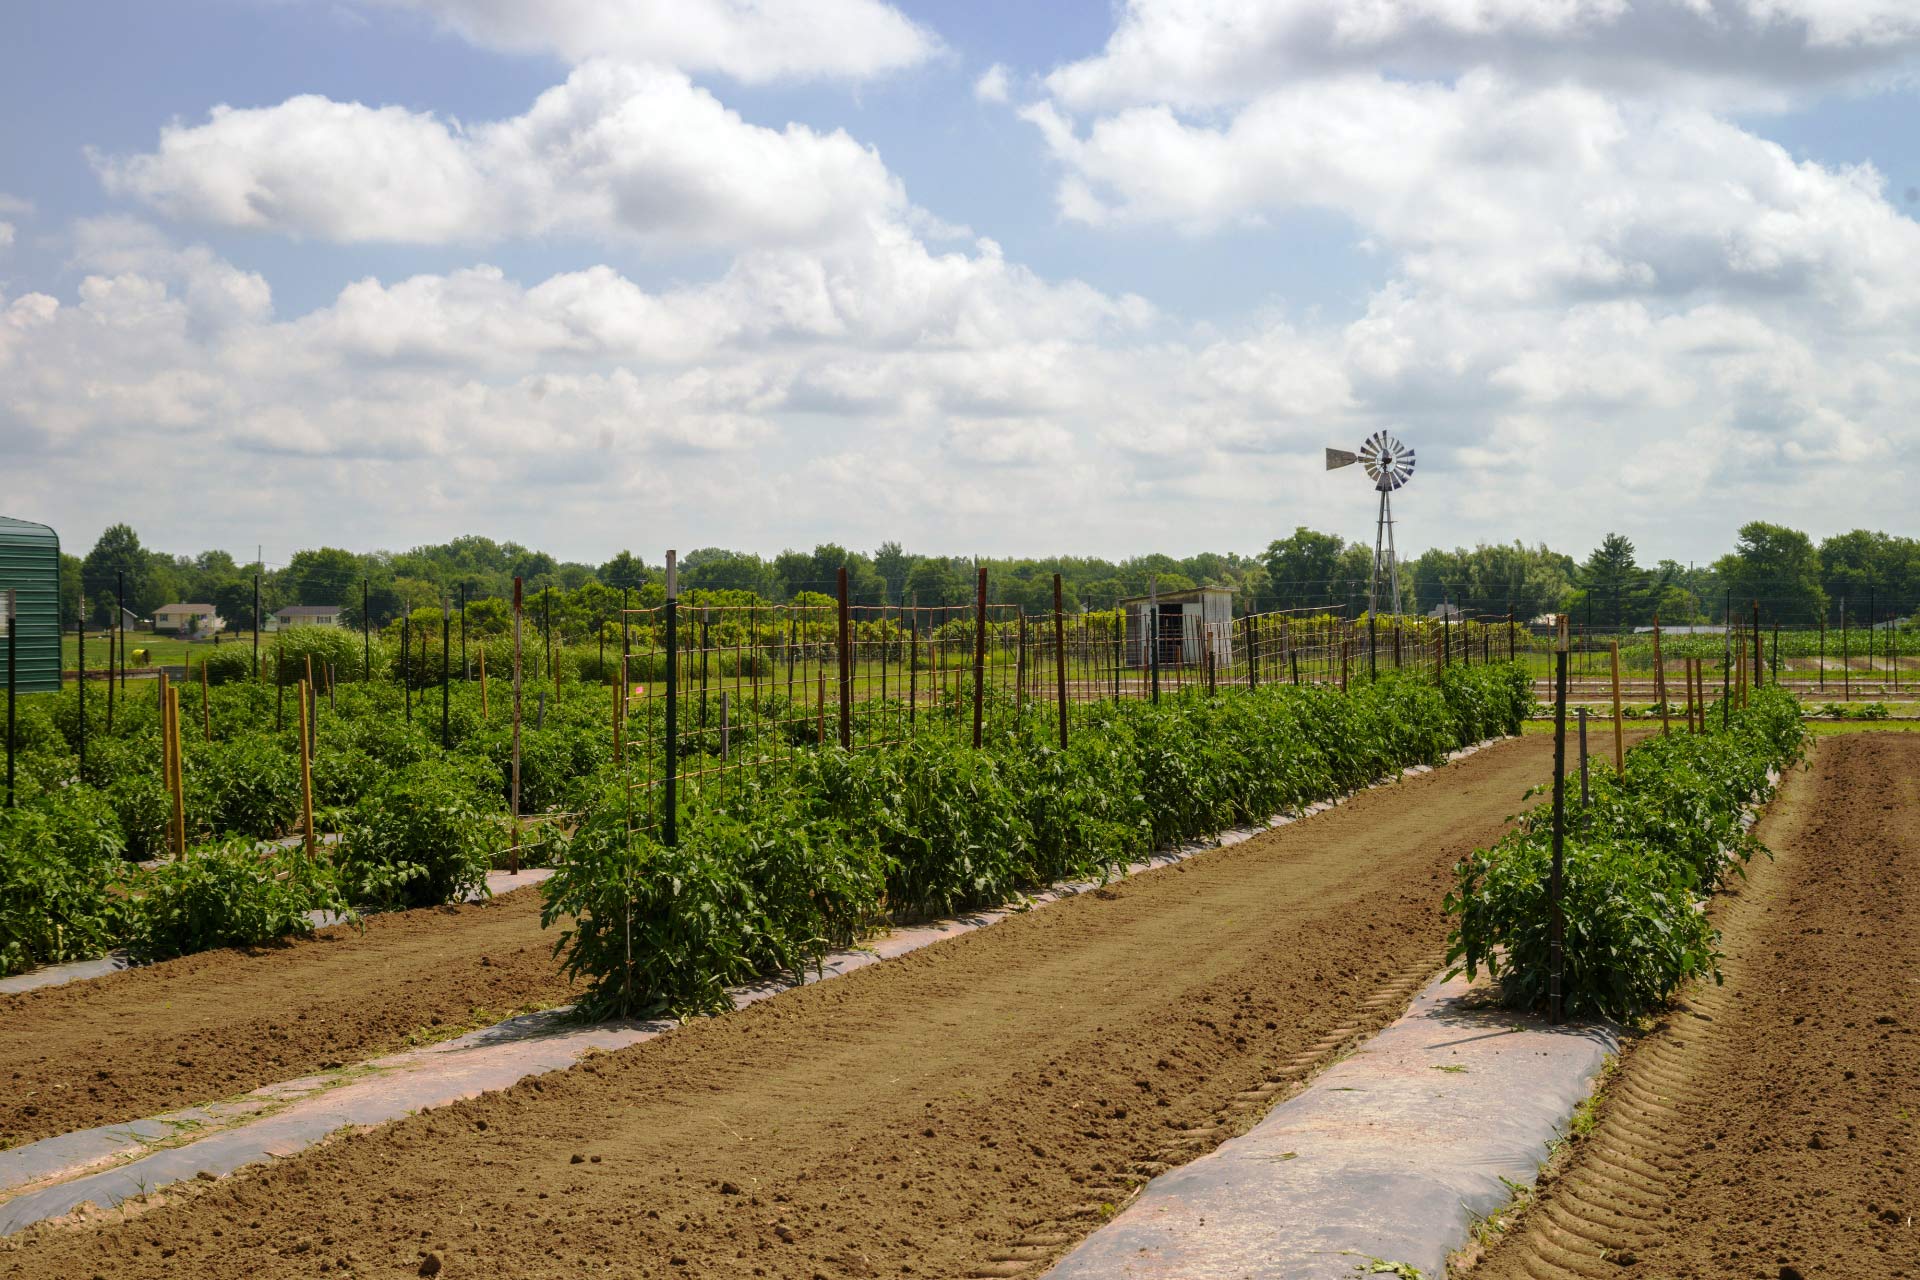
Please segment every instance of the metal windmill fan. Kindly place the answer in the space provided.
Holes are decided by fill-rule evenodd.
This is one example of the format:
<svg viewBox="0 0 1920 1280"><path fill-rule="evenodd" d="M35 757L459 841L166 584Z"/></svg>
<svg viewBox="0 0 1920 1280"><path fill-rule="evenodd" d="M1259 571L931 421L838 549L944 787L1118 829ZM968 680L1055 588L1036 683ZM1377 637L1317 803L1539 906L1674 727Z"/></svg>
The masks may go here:
<svg viewBox="0 0 1920 1280"><path fill-rule="evenodd" d="M1373 575L1369 591L1369 612L1377 611L1380 583L1383 577L1389 585L1392 610L1397 615L1401 608L1394 541L1390 493L1408 484L1415 467L1415 451L1385 430L1371 434L1357 452L1326 448L1326 470L1332 470L1360 463L1379 494L1379 503Z"/></svg>

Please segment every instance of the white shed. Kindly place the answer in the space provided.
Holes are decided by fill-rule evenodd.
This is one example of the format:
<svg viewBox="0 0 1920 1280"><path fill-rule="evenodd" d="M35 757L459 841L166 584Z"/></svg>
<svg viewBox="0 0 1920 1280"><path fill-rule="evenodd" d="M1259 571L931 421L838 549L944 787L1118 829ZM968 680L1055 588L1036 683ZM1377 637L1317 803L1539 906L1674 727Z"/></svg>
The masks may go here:
<svg viewBox="0 0 1920 1280"><path fill-rule="evenodd" d="M1155 603L1151 596L1130 597L1120 602L1125 624L1125 649L1127 666L1147 667L1154 657L1146 638L1157 630L1159 641L1159 664L1163 667L1202 663L1210 647L1218 665L1228 665L1232 659L1232 591L1225 588L1205 587L1159 593L1157 629L1150 618Z"/></svg>

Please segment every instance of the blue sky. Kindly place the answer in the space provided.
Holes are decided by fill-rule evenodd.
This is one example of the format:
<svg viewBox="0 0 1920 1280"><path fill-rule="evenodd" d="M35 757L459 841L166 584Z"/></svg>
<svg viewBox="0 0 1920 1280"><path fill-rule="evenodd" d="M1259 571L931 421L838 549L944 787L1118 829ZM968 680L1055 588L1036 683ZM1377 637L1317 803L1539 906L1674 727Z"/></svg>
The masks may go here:
<svg viewBox="0 0 1920 1280"><path fill-rule="evenodd" d="M1388 0L1364 30L1333 0L1278 0L1249 20L1207 0L945 5L857 0L604 0L502 7L485 0L244 0L76 5L26 0L0 66L0 320L0 445L20 463L13 501L80 544L121 517L176 550L271 541L394 547L477 530L596 560L621 546L876 544L965 552L1254 550L1301 522L1364 536L1366 504L1311 467L1317 449L1386 426L1419 443L1424 471L1401 513L1413 546L1518 538L1577 549L1620 526L1650 553L1705 559L1756 515L1824 532L1908 521L1920 282L1917 18L1903 4L1720 0L1703 26L1676 0L1500 0L1469 29L1440 0Z"/></svg>

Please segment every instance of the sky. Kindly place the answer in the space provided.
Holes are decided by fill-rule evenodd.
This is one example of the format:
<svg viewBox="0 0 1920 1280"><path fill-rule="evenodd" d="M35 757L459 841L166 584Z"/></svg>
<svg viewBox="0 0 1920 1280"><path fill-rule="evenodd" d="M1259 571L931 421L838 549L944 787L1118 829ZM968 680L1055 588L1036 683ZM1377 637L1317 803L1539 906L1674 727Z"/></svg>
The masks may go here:
<svg viewBox="0 0 1920 1280"><path fill-rule="evenodd" d="M1371 541L1375 498L1359 470L1324 472L1321 453L1387 430L1418 450L1417 472L1394 502L1401 551L1517 539L1579 553L1621 529L1652 559L1710 560L1756 517L1827 535L1862 526L1912 535L1920 454L1920 7L1905 0L979 0L964 4L813 0L15 0L0 24L0 511L52 524L75 552L122 519L164 550L398 549L477 532L586 561L715 545L767 553L829 541L963 555L1254 552L1301 524Z"/></svg>

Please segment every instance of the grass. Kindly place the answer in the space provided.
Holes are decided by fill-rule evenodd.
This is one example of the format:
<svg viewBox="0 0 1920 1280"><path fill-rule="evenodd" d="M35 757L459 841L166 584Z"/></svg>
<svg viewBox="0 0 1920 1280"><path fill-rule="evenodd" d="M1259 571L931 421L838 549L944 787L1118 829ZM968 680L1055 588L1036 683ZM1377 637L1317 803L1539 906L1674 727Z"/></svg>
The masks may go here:
<svg viewBox="0 0 1920 1280"><path fill-rule="evenodd" d="M128 631L124 637L130 656L133 650L146 650L150 656L150 665L184 666L189 656L196 661L215 651L213 641L190 643L175 635L150 632ZM106 631L89 629L87 634L86 655L89 672L105 670L108 660L108 639ZM76 636L68 634L62 636L62 661L65 671L77 671L80 644ZM219 647L239 644L251 649L254 637L253 632L222 632ZM270 650L273 636L261 632L260 640L263 656ZM129 660L129 670L140 669Z"/></svg>

